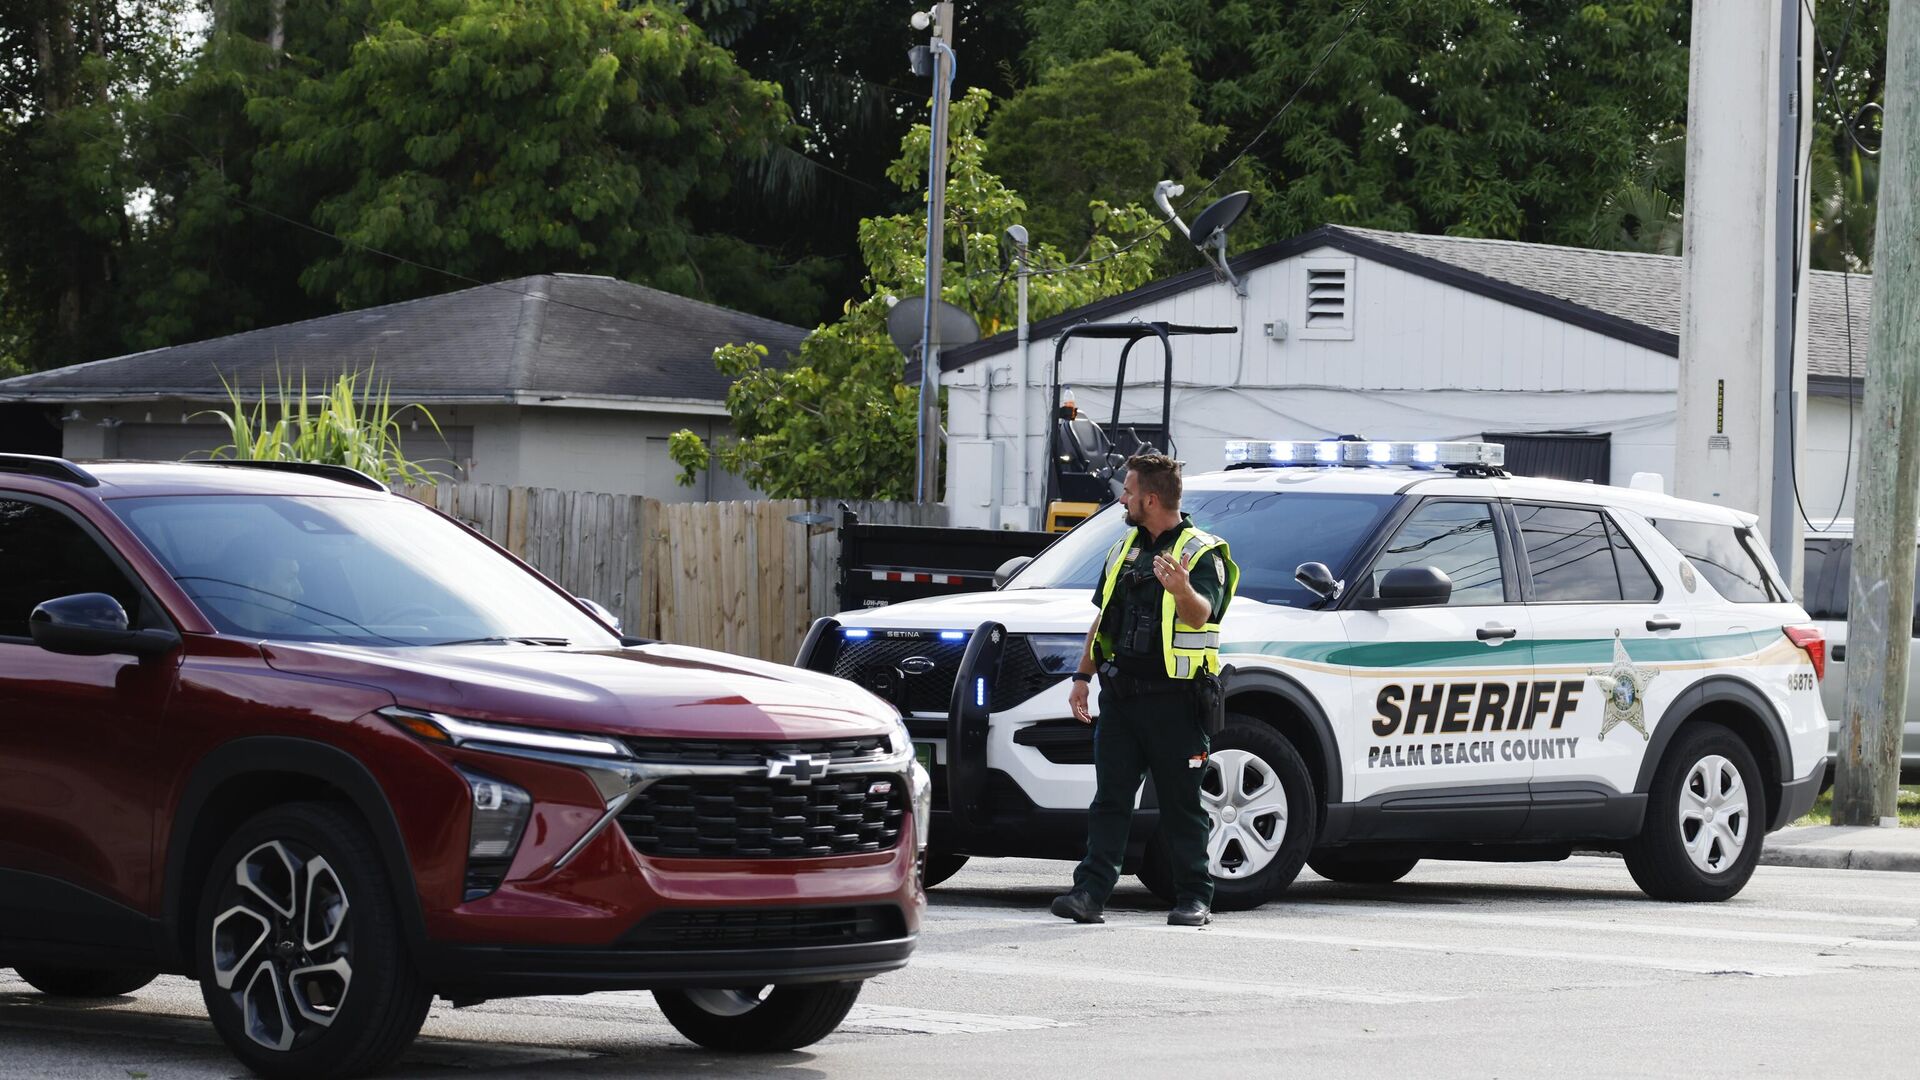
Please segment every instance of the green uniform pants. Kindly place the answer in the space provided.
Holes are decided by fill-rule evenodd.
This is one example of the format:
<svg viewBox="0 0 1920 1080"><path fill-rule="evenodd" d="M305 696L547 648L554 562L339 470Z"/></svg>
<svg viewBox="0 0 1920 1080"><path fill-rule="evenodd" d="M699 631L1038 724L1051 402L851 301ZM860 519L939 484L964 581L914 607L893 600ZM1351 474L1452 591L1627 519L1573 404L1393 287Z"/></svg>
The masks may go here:
<svg viewBox="0 0 1920 1080"><path fill-rule="evenodd" d="M1139 695L1117 693L1102 686L1094 738L1094 762L1098 789L1089 810L1087 854L1074 873L1074 885L1103 906L1117 883L1126 848L1136 794L1146 774L1152 774L1159 805L1161 831L1167 846L1178 903L1196 899L1211 906L1213 890L1206 851L1211 824L1200 797L1208 739L1202 727L1197 696L1190 687Z"/></svg>

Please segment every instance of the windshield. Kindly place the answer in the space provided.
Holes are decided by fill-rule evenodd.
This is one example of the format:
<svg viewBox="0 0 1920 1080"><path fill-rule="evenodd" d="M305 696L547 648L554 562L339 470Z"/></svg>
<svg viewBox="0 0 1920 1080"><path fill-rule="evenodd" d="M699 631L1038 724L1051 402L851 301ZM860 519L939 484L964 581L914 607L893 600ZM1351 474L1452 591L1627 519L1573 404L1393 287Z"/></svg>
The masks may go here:
<svg viewBox="0 0 1920 1080"><path fill-rule="evenodd" d="M260 638L395 647L485 641L617 646L618 639L561 595L486 544L435 513L408 500L274 496L134 497L109 503L221 633Z"/></svg>
<svg viewBox="0 0 1920 1080"><path fill-rule="evenodd" d="M1182 503L1196 525L1225 539L1241 572L1237 595L1291 607L1308 607L1320 599L1293 579L1299 563L1314 561L1325 563L1336 576L1343 574L1355 551L1397 502L1399 496L1271 491L1214 490L1187 492ZM1061 588L1094 589L1102 569L1105 555L1125 529L1123 508L1113 503L1046 549L1007 584L1008 589Z"/></svg>

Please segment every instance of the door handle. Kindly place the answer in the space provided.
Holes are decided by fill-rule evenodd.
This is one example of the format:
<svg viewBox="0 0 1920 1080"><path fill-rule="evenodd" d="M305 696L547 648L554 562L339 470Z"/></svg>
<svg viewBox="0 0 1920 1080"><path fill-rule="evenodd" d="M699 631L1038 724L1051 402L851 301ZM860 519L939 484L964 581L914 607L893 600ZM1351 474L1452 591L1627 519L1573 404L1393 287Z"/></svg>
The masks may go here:
<svg viewBox="0 0 1920 1080"><path fill-rule="evenodd" d="M1846 659L1846 643L1835 643L1830 648L1830 656L1833 661L1845 663Z"/></svg>
<svg viewBox="0 0 1920 1080"><path fill-rule="evenodd" d="M1648 631L1677 630L1682 626L1679 620L1663 618L1646 619L1645 626Z"/></svg>
<svg viewBox="0 0 1920 1080"><path fill-rule="evenodd" d="M1513 639L1517 634L1517 629L1510 627L1491 626L1478 628L1475 636L1482 641Z"/></svg>

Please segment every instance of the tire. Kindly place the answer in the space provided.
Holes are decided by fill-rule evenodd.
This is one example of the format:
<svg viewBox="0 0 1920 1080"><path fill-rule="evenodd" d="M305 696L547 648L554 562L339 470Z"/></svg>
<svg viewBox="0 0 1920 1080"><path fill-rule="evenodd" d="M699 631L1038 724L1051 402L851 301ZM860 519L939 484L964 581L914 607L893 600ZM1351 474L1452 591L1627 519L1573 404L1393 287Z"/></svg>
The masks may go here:
<svg viewBox="0 0 1920 1080"><path fill-rule="evenodd" d="M1214 879L1214 910L1225 911L1249 910L1279 896L1300 873L1317 833L1317 806L1307 766L1288 740L1268 725L1246 714L1228 713L1226 729L1212 739L1203 785L1203 801L1214 821L1208 854ZM1162 837L1157 832L1150 841L1137 877L1161 900L1171 904L1175 899L1170 863ZM1234 790L1228 790L1227 779L1236 772L1241 781ZM1235 810L1233 823L1224 821L1224 809L1231 804ZM1222 839L1222 828L1232 829L1233 835ZM1265 811L1248 817L1249 808Z"/></svg>
<svg viewBox="0 0 1920 1080"><path fill-rule="evenodd" d="M395 905L393 885L366 829L347 811L322 803L296 803L268 810L242 824L213 861L194 928L202 994L213 1025L233 1054L255 1074L275 1080L358 1076L393 1063L418 1034L433 996L413 965Z"/></svg>
<svg viewBox="0 0 1920 1080"><path fill-rule="evenodd" d="M59 997L92 998L116 997L130 994L144 987L157 977L158 972L152 969L132 968L83 968L40 966L28 966L15 969L20 978L45 994Z"/></svg>
<svg viewBox="0 0 1920 1080"><path fill-rule="evenodd" d="M1331 881L1353 884L1384 884L1398 881L1413 869L1420 860L1414 857L1388 858L1370 858L1352 853L1327 851L1309 857L1308 865L1316 874Z"/></svg>
<svg viewBox="0 0 1920 1080"><path fill-rule="evenodd" d="M1715 723L1691 723L1674 737L1654 773L1641 834L1624 846L1623 855L1633 879L1650 898L1669 901L1710 902L1727 900L1742 890L1758 862L1768 814L1759 768L1750 750L1734 732Z"/></svg>
<svg viewBox="0 0 1920 1080"><path fill-rule="evenodd" d="M770 1052L794 1050L815 1043L836 1029L855 1003L863 985L860 981L769 987L754 991L726 990L655 990L654 997L671 1024L689 1040L708 1049L745 1052Z"/></svg>
<svg viewBox="0 0 1920 1080"><path fill-rule="evenodd" d="M969 856L943 852L930 846L925 853L923 868L923 885L927 888L932 888L950 879L962 869L969 861Z"/></svg>

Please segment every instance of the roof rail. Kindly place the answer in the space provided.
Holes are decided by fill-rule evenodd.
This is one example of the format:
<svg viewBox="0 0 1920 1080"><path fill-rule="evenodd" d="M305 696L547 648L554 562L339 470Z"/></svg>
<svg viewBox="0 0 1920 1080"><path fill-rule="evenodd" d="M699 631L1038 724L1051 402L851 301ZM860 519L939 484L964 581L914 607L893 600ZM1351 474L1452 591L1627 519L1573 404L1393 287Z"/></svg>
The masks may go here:
<svg viewBox="0 0 1920 1080"><path fill-rule="evenodd" d="M383 492L390 491L387 486L368 474L346 466L296 461L216 459L192 462L198 464L228 467L250 468L307 475L336 481L362 488Z"/></svg>
<svg viewBox="0 0 1920 1080"><path fill-rule="evenodd" d="M0 453L0 472L29 475L72 483L85 487L99 486L99 481L95 476L66 459L48 456L8 453Z"/></svg>

